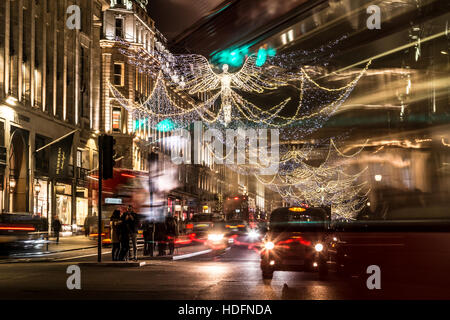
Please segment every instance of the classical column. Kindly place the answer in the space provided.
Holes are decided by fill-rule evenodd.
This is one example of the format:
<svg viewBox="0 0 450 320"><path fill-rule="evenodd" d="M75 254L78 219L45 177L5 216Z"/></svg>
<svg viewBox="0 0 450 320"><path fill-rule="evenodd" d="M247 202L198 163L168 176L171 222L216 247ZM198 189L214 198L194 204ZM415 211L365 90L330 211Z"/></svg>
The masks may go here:
<svg viewBox="0 0 450 320"><path fill-rule="evenodd" d="M5 10L4 15L5 19L4 24L4 33L5 39L4 58L4 93L6 96L9 92L10 85L9 81L10 77L10 41L9 43L10 35L10 0L6 0L5 3Z"/></svg>
<svg viewBox="0 0 450 320"><path fill-rule="evenodd" d="M48 7L47 0L42 0L41 15L42 13L42 30L41 28L42 36L42 42L43 40L42 49L42 58L41 62L42 68L41 76L42 82L41 88L42 92L42 110L46 112L46 89L47 71L46 73L47 67L47 49L48 45L47 40L47 12L43 9Z"/></svg>
<svg viewBox="0 0 450 320"><path fill-rule="evenodd" d="M100 123L102 124L105 132L109 132L111 129L111 116L110 95L110 91L107 83L111 80L111 60L112 56L111 53L102 53L102 85L101 104L101 108L103 109L100 113L102 115Z"/></svg>
<svg viewBox="0 0 450 320"><path fill-rule="evenodd" d="M35 89L36 91L35 82L35 60L36 38L36 24L35 26L36 20L36 8L35 1L31 1L31 8L31 12L30 16L31 20L30 26L31 24L31 39L30 50L31 54L30 61L30 99L31 107L34 107L35 103Z"/></svg>
<svg viewBox="0 0 450 320"><path fill-rule="evenodd" d="M18 13L18 58L17 62L18 76L18 99L21 103L22 100L23 88L23 75L22 71L23 59L23 27L24 29L23 22L23 0L16 0L18 3L19 12Z"/></svg>

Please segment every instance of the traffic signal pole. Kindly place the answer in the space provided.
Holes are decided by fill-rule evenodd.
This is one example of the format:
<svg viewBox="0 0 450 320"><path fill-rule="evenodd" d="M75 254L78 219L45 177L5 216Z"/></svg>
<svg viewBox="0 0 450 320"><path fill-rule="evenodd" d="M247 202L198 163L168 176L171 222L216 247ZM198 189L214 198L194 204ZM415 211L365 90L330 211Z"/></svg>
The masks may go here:
<svg viewBox="0 0 450 320"><path fill-rule="evenodd" d="M99 162L98 167L99 168L98 173L98 261L100 264L102 257L102 221L102 190L103 168L103 135L102 135L98 137L98 158Z"/></svg>

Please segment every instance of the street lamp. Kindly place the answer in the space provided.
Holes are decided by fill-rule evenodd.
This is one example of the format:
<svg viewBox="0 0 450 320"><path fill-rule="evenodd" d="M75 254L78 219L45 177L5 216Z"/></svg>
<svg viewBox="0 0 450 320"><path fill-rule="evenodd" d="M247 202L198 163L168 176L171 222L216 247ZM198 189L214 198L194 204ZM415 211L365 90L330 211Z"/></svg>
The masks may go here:
<svg viewBox="0 0 450 320"><path fill-rule="evenodd" d="M40 193L41 187L40 183L37 181L36 182L34 186L35 191L38 195Z"/></svg>
<svg viewBox="0 0 450 320"><path fill-rule="evenodd" d="M34 188L36 196L35 205L36 203L35 212L37 214L39 208L38 199L39 194L41 189L41 186L38 180L37 179L35 185L34 183Z"/></svg>
<svg viewBox="0 0 450 320"><path fill-rule="evenodd" d="M375 181L380 182L382 179L382 175L378 174L376 175L375 175L374 179L375 177Z"/></svg>
<svg viewBox="0 0 450 320"><path fill-rule="evenodd" d="M14 177L11 176L10 178L9 185L9 191L10 193L14 193L16 185L16 181Z"/></svg>

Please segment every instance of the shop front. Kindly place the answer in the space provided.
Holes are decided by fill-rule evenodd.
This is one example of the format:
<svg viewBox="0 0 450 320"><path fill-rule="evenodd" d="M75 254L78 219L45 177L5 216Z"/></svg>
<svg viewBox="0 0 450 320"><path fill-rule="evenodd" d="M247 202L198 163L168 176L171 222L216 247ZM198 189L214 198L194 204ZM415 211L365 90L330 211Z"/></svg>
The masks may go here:
<svg viewBox="0 0 450 320"><path fill-rule="evenodd" d="M64 235L72 235L72 186L68 184L57 182L55 186L55 190L56 206L55 215L58 216L63 226L62 230L63 230Z"/></svg>
<svg viewBox="0 0 450 320"><path fill-rule="evenodd" d="M88 189L86 188L81 187L77 187L76 198L76 214L75 223L73 227L73 231L76 232L80 231L84 227L84 223L89 214L89 208Z"/></svg>
<svg viewBox="0 0 450 320"><path fill-rule="evenodd" d="M35 179L34 186L34 215L36 215L43 218L47 218L51 217L51 197L50 193L51 187L51 183L48 178L44 177L40 177Z"/></svg>

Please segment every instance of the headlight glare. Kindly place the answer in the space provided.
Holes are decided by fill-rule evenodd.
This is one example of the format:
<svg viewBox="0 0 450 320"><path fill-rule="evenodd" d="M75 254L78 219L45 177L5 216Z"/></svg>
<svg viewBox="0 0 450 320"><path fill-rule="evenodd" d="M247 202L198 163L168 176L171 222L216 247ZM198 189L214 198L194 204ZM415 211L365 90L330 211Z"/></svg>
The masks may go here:
<svg viewBox="0 0 450 320"><path fill-rule="evenodd" d="M255 239L253 238L257 238L259 236L258 232L254 231L256 230L251 230L248 234L249 237Z"/></svg>
<svg viewBox="0 0 450 320"><path fill-rule="evenodd" d="M317 243L315 246L315 250L318 252L321 252L323 249L323 245L321 243Z"/></svg>
<svg viewBox="0 0 450 320"><path fill-rule="evenodd" d="M270 250L272 250L275 246L273 242L269 241L264 244L265 248L265 249Z"/></svg>
<svg viewBox="0 0 450 320"><path fill-rule="evenodd" d="M222 234L209 234L208 236L208 240L213 241L221 241L223 239L224 235Z"/></svg>

